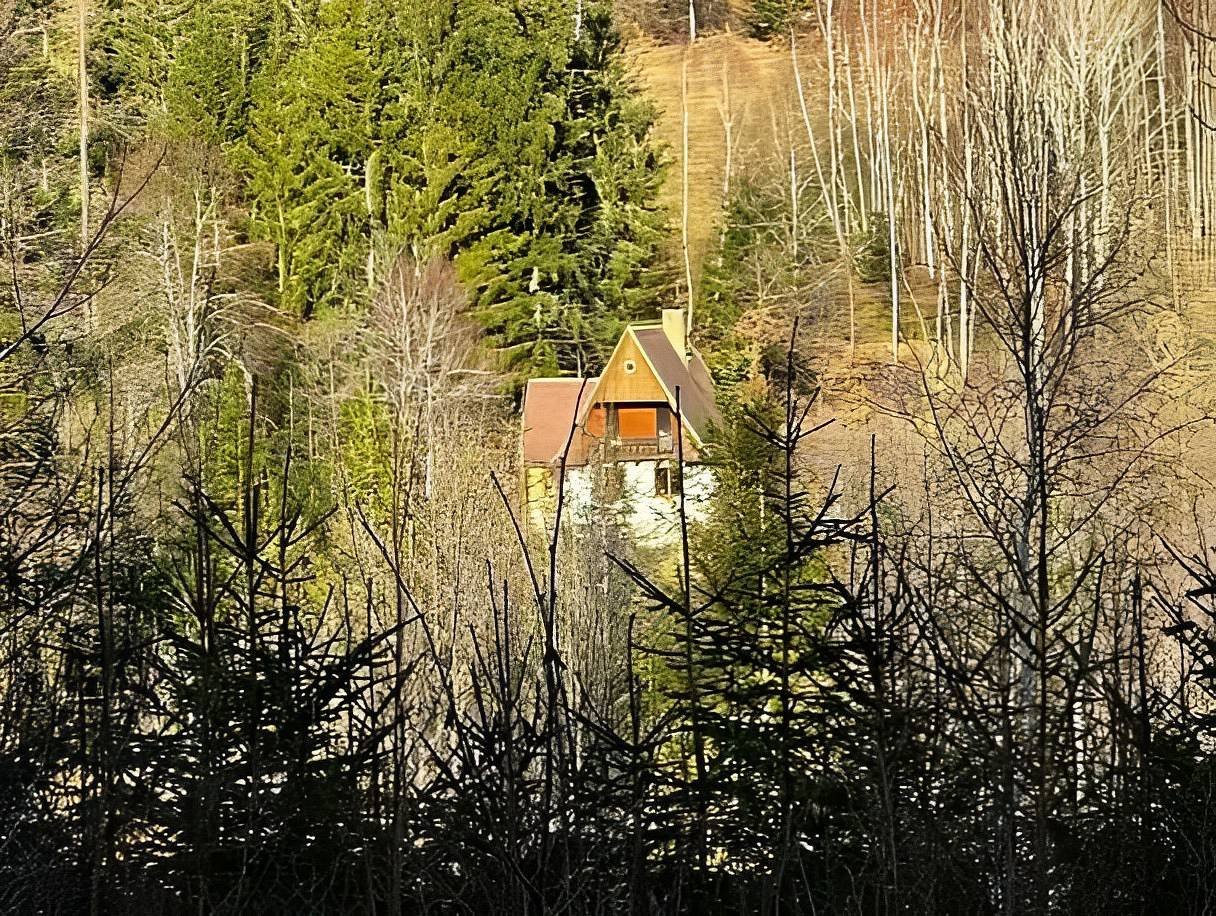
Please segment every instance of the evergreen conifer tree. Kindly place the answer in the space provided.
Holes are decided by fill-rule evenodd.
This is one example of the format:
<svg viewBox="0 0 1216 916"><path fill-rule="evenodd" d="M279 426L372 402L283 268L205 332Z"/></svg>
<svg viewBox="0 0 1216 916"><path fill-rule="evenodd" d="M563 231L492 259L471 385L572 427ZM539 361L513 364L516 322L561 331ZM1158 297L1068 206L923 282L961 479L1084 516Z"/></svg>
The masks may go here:
<svg viewBox="0 0 1216 916"><path fill-rule="evenodd" d="M652 112L634 93L607 10L590 4L576 40L568 3L555 0L516 10L497 3L420 0L405 11L351 1L326 6L313 40L255 90L251 124L239 157L247 176L254 231L276 243L282 301L303 315L359 304L375 275L378 251L405 246L419 254L451 257L479 317L508 363L546 371L577 371L597 367L624 319L645 313L664 282L657 266L662 219L654 204L662 161L648 139Z"/></svg>

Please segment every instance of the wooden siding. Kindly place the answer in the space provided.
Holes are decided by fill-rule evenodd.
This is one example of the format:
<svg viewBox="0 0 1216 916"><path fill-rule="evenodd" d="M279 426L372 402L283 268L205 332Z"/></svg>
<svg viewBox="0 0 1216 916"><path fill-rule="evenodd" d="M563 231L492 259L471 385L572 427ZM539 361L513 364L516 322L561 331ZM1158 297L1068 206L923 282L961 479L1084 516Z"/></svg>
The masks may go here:
<svg viewBox="0 0 1216 916"><path fill-rule="evenodd" d="M622 339L609 363L605 368L594 394L596 403L643 402L656 402L667 403L667 396L648 364L633 336L627 332ZM633 373L624 372L624 363L631 359L637 367Z"/></svg>
<svg viewBox="0 0 1216 916"><path fill-rule="evenodd" d="M607 429L607 411L605 407L597 405L589 411L585 425L585 431L586 435L597 438L603 437L606 433Z"/></svg>

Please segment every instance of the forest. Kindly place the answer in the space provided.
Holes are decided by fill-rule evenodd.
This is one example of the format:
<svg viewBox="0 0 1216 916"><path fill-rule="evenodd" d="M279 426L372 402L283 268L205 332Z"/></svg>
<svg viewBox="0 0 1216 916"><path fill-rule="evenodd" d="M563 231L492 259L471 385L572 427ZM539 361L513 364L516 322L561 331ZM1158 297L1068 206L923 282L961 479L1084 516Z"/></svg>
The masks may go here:
<svg viewBox="0 0 1216 916"><path fill-rule="evenodd" d="M0 0L0 912L19 914L690 914L1209 914L1216 905L1216 8L1199 0ZM688 510L681 412L668 485L674 539L649 547L606 502L587 520L564 510L567 448L555 465L556 502L537 524L521 462L521 411L530 379L597 377L629 328L678 308L713 381L718 411L696 455L714 481L704 513Z"/></svg>

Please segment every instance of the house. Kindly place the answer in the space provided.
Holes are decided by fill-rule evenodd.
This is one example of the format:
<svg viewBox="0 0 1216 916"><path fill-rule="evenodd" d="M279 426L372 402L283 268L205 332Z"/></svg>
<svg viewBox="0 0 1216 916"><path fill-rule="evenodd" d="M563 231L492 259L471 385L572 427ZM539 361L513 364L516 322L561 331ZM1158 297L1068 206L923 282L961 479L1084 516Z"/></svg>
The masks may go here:
<svg viewBox="0 0 1216 916"><path fill-rule="evenodd" d="M680 486L682 478L686 512L693 521L702 516L714 479L700 458L712 424L720 422L712 381L705 363L688 339L686 313L681 309L664 309L660 321L628 324L600 376L593 378L538 378L526 386L522 415L523 490L529 518L538 525L552 517L560 483L563 509L574 522L593 520L613 512L640 542L661 545L678 539Z"/></svg>

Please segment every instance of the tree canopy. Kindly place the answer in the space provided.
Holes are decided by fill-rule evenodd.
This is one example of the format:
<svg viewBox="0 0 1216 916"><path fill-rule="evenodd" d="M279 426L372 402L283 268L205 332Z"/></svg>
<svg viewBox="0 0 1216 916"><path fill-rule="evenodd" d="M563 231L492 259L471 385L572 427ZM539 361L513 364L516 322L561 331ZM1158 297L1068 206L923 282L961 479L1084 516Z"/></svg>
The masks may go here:
<svg viewBox="0 0 1216 916"><path fill-rule="evenodd" d="M239 176L250 236L273 244L277 304L305 318L360 311L395 252L405 249L418 259L450 258L493 347L508 365L545 373L597 368L624 320L646 314L665 289L666 276L659 250L665 218L656 203L664 156L649 137L654 112L636 91L606 4L589 2L576 12L563 0L512 5L484 0L423 0L403 6L339 0L319 6L229 0L173 14L162 5L117 4L109 10L101 48L106 91L167 138L187 136L221 146Z"/></svg>

